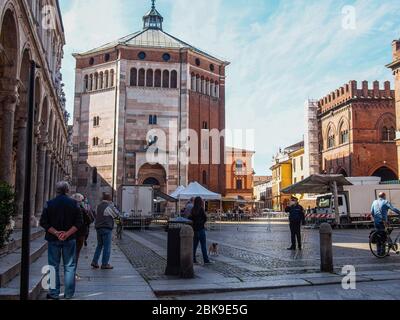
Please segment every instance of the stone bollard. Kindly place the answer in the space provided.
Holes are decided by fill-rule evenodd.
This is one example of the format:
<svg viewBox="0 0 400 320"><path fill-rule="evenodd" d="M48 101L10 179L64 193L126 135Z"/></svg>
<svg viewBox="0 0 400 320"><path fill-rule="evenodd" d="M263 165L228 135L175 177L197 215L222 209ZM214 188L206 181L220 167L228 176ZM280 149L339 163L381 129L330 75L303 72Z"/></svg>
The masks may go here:
<svg viewBox="0 0 400 320"><path fill-rule="evenodd" d="M192 227L188 225L182 225L180 232L180 277L185 279L189 279L194 278L193 257L193 243L194 233Z"/></svg>
<svg viewBox="0 0 400 320"><path fill-rule="evenodd" d="M320 227L320 244L321 266L321 272L333 273L333 256L332 233L332 229L331 225L327 223L323 223Z"/></svg>

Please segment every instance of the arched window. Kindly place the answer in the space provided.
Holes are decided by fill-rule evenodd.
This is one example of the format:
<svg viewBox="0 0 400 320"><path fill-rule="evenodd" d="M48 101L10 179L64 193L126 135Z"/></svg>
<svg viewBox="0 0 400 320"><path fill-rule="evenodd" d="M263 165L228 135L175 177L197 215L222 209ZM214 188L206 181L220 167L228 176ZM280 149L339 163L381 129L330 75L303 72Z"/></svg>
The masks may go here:
<svg viewBox="0 0 400 320"><path fill-rule="evenodd" d="M150 115L149 118L149 125L157 125L157 115Z"/></svg>
<svg viewBox="0 0 400 320"><path fill-rule="evenodd" d="M196 91L200 93L201 93L201 88L202 90L201 85L201 79L199 75L197 75L196 78Z"/></svg>
<svg viewBox="0 0 400 320"><path fill-rule="evenodd" d="M103 72L100 72L99 79L99 89L103 89L104 87L104 76Z"/></svg>
<svg viewBox="0 0 400 320"><path fill-rule="evenodd" d="M242 160L237 160L235 166L236 173L237 175L241 175L243 174L244 164Z"/></svg>
<svg viewBox="0 0 400 320"><path fill-rule="evenodd" d="M163 73L163 88L169 88L170 86L170 81L169 76L170 74L168 70L164 70Z"/></svg>
<svg viewBox="0 0 400 320"><path fill-rule="evenodd" d="M215 87L214 91L215 89L214 96L214 97L219 98L219 86L218 82L215 83Z"/></svg>
<svg viewBox="0 0 400 320"><path fill-rule="evenodd" d="M147 71L146 78L146 86L149 87L153 87L153 71L152 69L148 69Z"/></svg>
<svg viewBox="0 0 400 320"><path fill-rule="evenodd" d="M130 85L133 86L137 86L137 70L136 68L132 68L130 72Z"/></svg>
<svg viewBox="0 0 400 320"><path fill-rule="evenodd" d="M114 87L114 72L113 68L110 72L110 86L113 87Z"/></svg>
<svg viewBox="0 0 400 320"><path fill-rule="evenodd" d="M382 141L386 142L390 142L395 140L396 138L396 131L394 127L391 127L389 128L385 126L382 129Z"/></svg>
<svg viewBox="0 0 400 320"><path fill-rule="evenodd" d="M196 91L196 78L195 74L192 74L191 79L191 89L192 91Z"/></svg>
<svg viewBox="0 0 400 320"><path fill-rule="evenodd" d="M155 73L155 82L154 86L158 88L160 88L162 83L161 76L161 70L156 70Z"/></svg>
<svg viewBox="0 0 400 320"><path fill-rule="evenodd" d="M206 93L205 78L203 77L201 77L201 93L205 94Z"/></svg>
<svg viewBox="0 0 400 320"><path fill-rule="evenodd" d="M93 74L90 75L89 86L89 91L92 91L93 89Z"/></svg>
<svg viewBox="0 0 400 320"><path fill-rule="evenodd" d="M385 125L382 129L381 136L382 141L389 141L388 133L388 129Z"/></svg>
<svg viewBox="0 0 400 320"><path fill-rule="evenodd" d="M171 73L171 88L177 88L177 71L173 70Z"/></svg>
<svg viewBox="0 0 400 320"><path fill-rule="evenodd" d="M105 72L105 88L108 88L109 86L109 74L108 70L106 71Z"/></svg>
<svg viewBox="0 0 400 320"><path fill-rule="evenodd" d="M139 79L138 84L140 87L144 87L145 85L145 71L144 69L140 69L139 72Z"/></svg>
<svg viewBox="0 0 400 320"><path fill-rule="evenodd" d="M84 90L87 91L88 91L89 83L89 78L87 74L84 78Z"/></svg>
<svg viewBox="0 0 400 320"><path fill-rule="evenodd" d="M345 144L349 142L349 130L347 126L343 121L340 126L339 132L340 136L340 144Z"/></svg>
<svg viewBox="0 0 400 320"><path fill-rule="evenodd" d="M206 185L207 183L207 172L205 171L203 171L202 176L202 181L203 185Z"/></svg>
<svg viewBox="0 0 400 320"><path fill-rule="evenodd" d="M98 172L96 166L94 169L93 167L92 178L92 184L97 184L98 182Z"/></svg>
<svg viewBox="0 0 400 320"><path fill-rule="evenodd" d="M209 95L210 95L210 83L209 79L206 79L206 94Z"/></svg>
<svg viewBox="0 0 400 320"><path fill-rule="evenodd" d="M97 116L93 118L93 125L94 127L98 127L100 124L100 118L101 117Z"/></svg>
<svg viewBox="0 0 400 320"><path fill-rule="evenodd" d="M99 138L98 137L94 137L93 140L93 146L95 147L99 145Z"/></svg>
<svg viewBox="0 0 400 320"><path fill-rule="evenodd" d="M98 88L98 82L99 76L98 78L98 74L96 71L94 78L94 90L97 90Z"/></svg>
<svg viewBox="0 0 400 320"><path fill-rule="evenodd" d="M215 87L214 81L212 79L211 81L210 89L211 93L211 96L214 97Z"/></svg>
<svg viewBox="0 0 400 320"><path fill-rule="evenodd" d="M327 142L327 148L329 149L335 147L335 134L333 129L331 127L328 131Z"/></svg>
<svg viewBox="0 0 400 320"><path fill-rule="evenodd" d="M391 127L390 130L390 141L392 141L396 140L396 129L393 127Z"/></svg>

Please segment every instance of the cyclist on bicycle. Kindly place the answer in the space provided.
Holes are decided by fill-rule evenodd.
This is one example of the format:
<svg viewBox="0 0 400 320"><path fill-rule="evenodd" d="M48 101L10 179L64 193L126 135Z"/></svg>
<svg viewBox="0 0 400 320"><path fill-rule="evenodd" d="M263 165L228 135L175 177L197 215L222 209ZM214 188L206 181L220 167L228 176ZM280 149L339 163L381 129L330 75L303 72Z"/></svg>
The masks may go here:
<svg viewBox="0 0 400 320"><path fill-rule="evenodd" d="M394 207L386 198L386 194L383 192L381 192L378 197L379 198L372 203L371 213L374 219L375 231L385 233L388 225L388 211L389 209L396 213L396 214L400 215L400 210ZM384 249L383 243L379 242L378 241L377 246L378 254L382 254Z"/></svg>

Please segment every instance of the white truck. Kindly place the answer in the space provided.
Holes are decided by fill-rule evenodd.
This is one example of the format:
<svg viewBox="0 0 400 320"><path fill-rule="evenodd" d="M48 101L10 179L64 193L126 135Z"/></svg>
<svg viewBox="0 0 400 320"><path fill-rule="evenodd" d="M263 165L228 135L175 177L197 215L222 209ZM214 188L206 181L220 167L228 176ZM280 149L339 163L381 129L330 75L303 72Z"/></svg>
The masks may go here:
<svg viewBox="0 0 400 320"><path fill-rule="evenodd" d="M153 187L149 186L139 185L133 186L122 186L122 205L123 225L126 227L144 227L148 228L153 220L153 208L154 192Z"/></svg>
<svg viewBox="0 0 400 320"><path fill-rule="evenodd" d="M371 214L371 207L372 203L378 196L379 192L385 192L389 201L397 208L400 208L400 184L381 184L380 178L372 177L358 177L356 178L347 178L353 185L343 187L343 191L339 192L338 199L340 218L341 225L356 224L369 224L373 222ZM325 194L317 197L316 202L316 208L306 215L307 222L327 222L335 225L335 211L333 194Z"/></svg>

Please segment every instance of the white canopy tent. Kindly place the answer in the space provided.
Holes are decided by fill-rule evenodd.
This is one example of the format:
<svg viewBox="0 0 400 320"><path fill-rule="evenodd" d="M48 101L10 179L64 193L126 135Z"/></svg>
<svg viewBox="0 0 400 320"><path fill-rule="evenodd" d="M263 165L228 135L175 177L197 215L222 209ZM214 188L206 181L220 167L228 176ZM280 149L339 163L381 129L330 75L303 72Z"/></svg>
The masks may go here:
<svg viewBox="0 0 400 320"><path fill-rule="evenodd" d="M207 201L211 201L215 200L220 202L220 206L222 210L222 196L207 189L201 185L197 182L191 182L188 187L183 189L184 190L178 190L182 187L180 187L173 193L177 196L178 202L178 210L177 210L180 216L180 201L183 200L189 200L193 198L200 197L204 200Z"/></svg>
<svg viewBox="0 0 400 320"><path fill-rule="evenodd" d="M180 192L178 195L178 199L181 200L190 200L191 198L200 197L204 200L217 200L221 201L223 197L219 194L212 192L205 188L197 182L192 182L194 183L190 183L188 187Z"/></svg>
<svg viewBox="0 0 400 320"><path fill-rule="evenodd" d="M186 189L185 188L184 186L180 186L171 194L170 195L170 196L176 199L178 199L179 194Z"/></svg>

